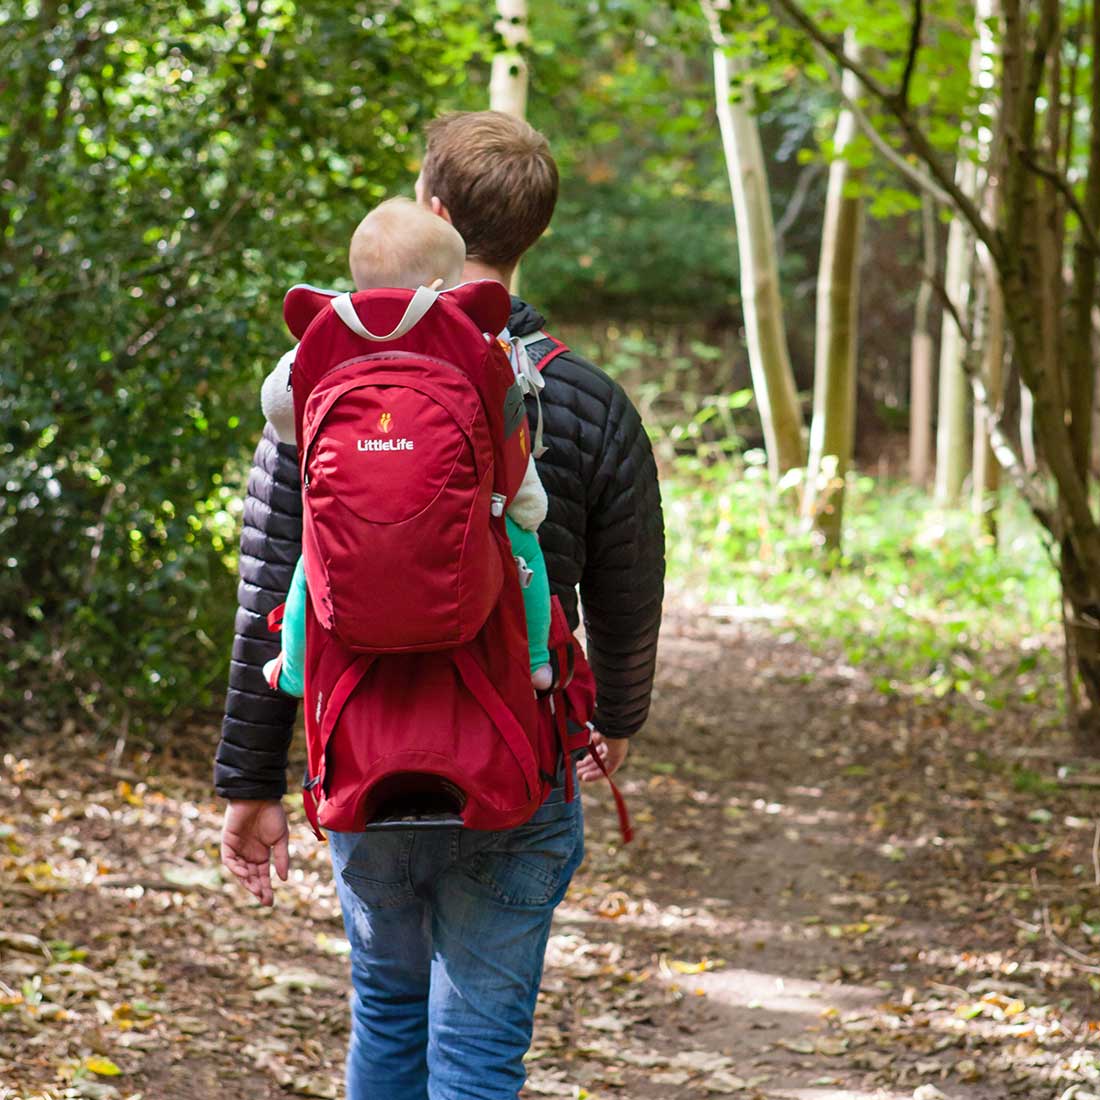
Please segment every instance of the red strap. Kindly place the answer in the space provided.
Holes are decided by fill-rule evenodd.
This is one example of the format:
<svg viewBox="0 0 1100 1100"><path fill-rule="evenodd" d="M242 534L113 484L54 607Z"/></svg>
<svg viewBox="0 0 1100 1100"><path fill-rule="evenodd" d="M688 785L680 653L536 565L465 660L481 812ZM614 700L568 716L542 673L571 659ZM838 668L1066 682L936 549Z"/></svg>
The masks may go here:
<svg viewBox="0 0 1100 1100"><path fill-rule="evenodd" d="M554 345L554 348L539 360L535 367L542 373L546 365L558 356L570 350L566 344L542 330L541 336L546 340L550 340Z"/></svg>
<svg viewBox="0 0 1100 1100"><path fill-rule="evenodd" d="M520 764L530 791L529 777L538 777L538 768L530 742L521 724L506 704L488 677L466 649L456 649L451 651L452 660L462 680L497 728Z"/></svg>
<svg viewBox="0 0 1100 1100"><path fill-rule="evenodd" d="M589 751L610 787L614 799L619 820L620 833L624 844L629 843L633 837L633 830L625 800L607 770L602 758L593 746L590 746Z"/></svg>
<svg viewBox="0 0 1100 1100"><path fill-rule="evenodd" d="M269 631L273 633L277 633L281 631L283 621L285 614L286 603L284 602L276 607L267 615L266 620Z"/></svg>
<svg viewBox="0 0 1100 1100"><path fill-rule="evenodd" d="M323 793L325 749L329 737L348 699L374 663L375 654L359 655L344 671L337 681L323 711L323 719L320 732L321 760L318 774L303 784L303 807L308 821L317 838L322 841L326 839L319 825L319 808L321 799L318 790Z"/></svg>
<svg viewBox="0 0 1100 1100"><path fill-rule="evenodd" d="M566 802L572 802L575 797L574 772L568 742L568 730L565 712L565 702L563 694L559 692L549 698L549 706L554 719L565 771L565 796Z"/></svg>
<svg viewBox="0 0 1100 1100"><path fill-rule="evenodd" d="M302 797L303 801L303 808L310 826L318 840L324 842L326 838L320 828L318 814L319 806L316 791L319 782L316 778L303 785Z"/></svg>
<svg viewBox="0 0 1100 1100"><path fill-rule="evenodd" d="M281 650L271 668L268 680L269 686L273 689L278 689L279 681L283 668L285 657L285 653Z"/></svg>
<svg viewBox="0 0 1100 1100"><path fill-rule="evenodd" d="M323 754L330 736L346 702L370 669L376 658L376 654L364 654L358 656L344 671L337 680L327 701L321 700L324 705L322 722L320 732L320 741Z"/></svg>

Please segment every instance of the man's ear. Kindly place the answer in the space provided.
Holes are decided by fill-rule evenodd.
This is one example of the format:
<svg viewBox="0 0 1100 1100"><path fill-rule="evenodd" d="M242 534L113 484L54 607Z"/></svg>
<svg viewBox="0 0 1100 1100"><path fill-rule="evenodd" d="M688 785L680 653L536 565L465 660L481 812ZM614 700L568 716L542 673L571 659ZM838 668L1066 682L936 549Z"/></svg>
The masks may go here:
<svg viewBox="0 0 1100 1100"><path fill-rule="evenodd" d="M430 207L433 213L442 218L449 224L453 224L452 218L448 209L442 202L438 196L432 196L430 200Z"/></svg>

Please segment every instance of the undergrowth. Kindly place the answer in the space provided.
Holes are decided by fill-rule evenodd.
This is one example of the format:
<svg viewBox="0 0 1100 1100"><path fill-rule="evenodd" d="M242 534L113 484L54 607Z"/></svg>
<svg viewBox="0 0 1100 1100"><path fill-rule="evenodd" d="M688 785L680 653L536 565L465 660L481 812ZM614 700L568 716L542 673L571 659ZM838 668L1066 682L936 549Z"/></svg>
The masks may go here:
<svg viewBox="0 0 1100 1100"><path fill-rule="evenodd" d="M849 479L843 551L825 559L789 499L777 501L751 451L747 461L680 456L667 463L662 485L667 527L670 586L678 597L716 617L766 622L817 649L840 653L850 664L866 668L880 692L960 696L983 712L994 712L1010 700L1042 702L1052 712L1060 700L1061 641L1058 626L1058 589L1055 571L1025 511L1009 498L1001 508L999 541L980 536L969 513L937 511L926 496L910 487L857 475Z"/></svg>

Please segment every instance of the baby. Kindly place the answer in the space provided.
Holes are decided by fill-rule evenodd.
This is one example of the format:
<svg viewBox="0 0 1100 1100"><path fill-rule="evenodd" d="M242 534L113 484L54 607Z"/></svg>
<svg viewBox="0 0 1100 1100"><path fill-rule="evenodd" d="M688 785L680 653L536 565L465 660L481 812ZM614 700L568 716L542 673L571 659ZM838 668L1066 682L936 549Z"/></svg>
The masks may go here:
<svg viewBox="0 0 1100 1100"><path fill-rule="evenodd" d="M461 282L466 253L464 240L453 226L424 207L408 199L394 198L382 203L358 224L348 249L351 272L357 291L386 287L447 289ZM547 499L531 457L522 484L506 513L506 527L523 585L533 687L541 691L550 687L552 678L547 644L550 618L550 596L545 563L535 532L547 514ZM300 697L304 694L304 667L306 583L304 565L299 557L287 598L282 631L282 655L264 666L264 677L284 692ZM294 350L286 354L264 381L261 394L262 411L282 442L296 443L290 375Z"/></svg>

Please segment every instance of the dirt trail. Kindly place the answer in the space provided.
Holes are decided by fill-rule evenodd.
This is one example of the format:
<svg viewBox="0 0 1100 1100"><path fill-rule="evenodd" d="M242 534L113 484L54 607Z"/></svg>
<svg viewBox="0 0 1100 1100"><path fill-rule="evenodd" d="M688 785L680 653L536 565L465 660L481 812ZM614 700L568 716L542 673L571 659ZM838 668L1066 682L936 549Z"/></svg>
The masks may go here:
<svg viewBox="0 0 1100 1100"><path fill-rule="evenodd" d="M588 858L559 914L550 947L527 1096L691 1100L720 1096L798 1100L1073 1099L1100 1095L1100 1028L1090 974L1053 937L1090 959L1100 935L1100 897L1092 858L1094 792L1053 788L1050 734L1036 724L1049 707L998 713L993 732L973 732L942 703L920 706L876 692L860 674L756 629L720 623L698 626L674 615L666 627L654 717L632 756L624 787L638 826L635 844L620 850L606 791L587 793ZM342 1095L340 1059L346 1035L343 937L323 850L295 830L295 869L274 913L256 910L217 870L218 807L205 784L213 731L179 746L176 760L93 761L76 730L38 732L8 748L0 794L0 1100L72 1097L210 1100Z"/></svg>

